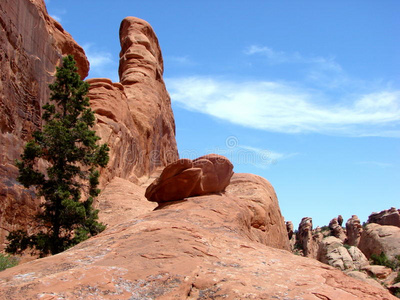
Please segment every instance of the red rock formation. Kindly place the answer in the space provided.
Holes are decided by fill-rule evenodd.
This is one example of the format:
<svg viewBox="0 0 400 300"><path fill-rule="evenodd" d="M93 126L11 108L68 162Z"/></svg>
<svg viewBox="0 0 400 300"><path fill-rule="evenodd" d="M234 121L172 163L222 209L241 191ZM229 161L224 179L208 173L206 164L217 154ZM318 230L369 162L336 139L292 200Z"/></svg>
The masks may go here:
<svg viewBox="0 0 400 300"><path fill-rule="evenodd" d="M245 174L235 174L225 194L194 197L186 201L172 202L160 209L112 227L100 234L60 254L31 262L0 272L0 299L25 299L145 299L296 299L361 299L365 300L396 299L387 292L347 276L340 271L316 261L294 255L287 251L269 247L267 235L277 235L279 225L287 244L287 235L283 220L276 224L270 208L276 198L270 184L257 176Z"/></svg>
<svg viewBox="0 0 400 300"><path fill-rule="evenodd" d="M41 126L41 106L48 101L49 92L48 85L53 79L55 68L63 54L73 54L77 62L79 72L82 78L87 77L89 64L82 49L62 27L48 15L43 0L2 0L0 4L0 67L2 75L0 79L0 126L1 130L0 177L0 249L8 232L20 228L29 228L30 218L36 211L39 201L32 201L32 191L23 189L16 181L17 171L14 162L22 152L23 146L30 137L32 132ZM100 180L102 188L115 177L138 183L146 180L150 174L158 168L178 159L178 155L175 138L175 125L169 97L162 78L163 68L162 57L157 38L149 24L142 20L130 17L122 22L120 31L121 43L120 75L122 84L112 82L108 79L92 79L87 81L91 84L89 95L97 119L96 132L110 147L110 164L102 171Z"/></svg>
<svg viewBox="0 0 400 300"><path fill-rule="evenodd" d="M339 223L338 220L338 218L334 218L330 221L329 226L329 227L331 230L332 235L339 239L343 242L346 240L346 235L343 229Z"/></svg>
<svg viewBox="0 0 400 300"><path fill-rule="evenodd" d="M400 255L400 228L393 226L387 225L385 226L374 223L369 223L364 229L361 235L360 241L358 246L360 250L364 253L367 258L370 258L372 254L380 255L382 251L387 257L391 260L395 259L396 255Z"/></svg>
<svg viewBox="0 0 400 300"><path fill-rule="evenodd" d="M171 164L166 167L158 178L147 188L145 196L150 201L162 203L163 202L181 200L187 197L223 192L228 185L233 174L233 165L228 159L222 156L214 154L210 154L193 160L187 159L180 159Z"/></svg>
<svg viewBox="0 0 400 300"><path fill-rule="evenodd" d="M48 16L43 0L0 0L0 7L0 131L0 249L9 230L25 227L30 223L29 217L35 213L38 206L38 200L32 200L32 191L24 189L16 182L17 170L14 164L15 159L19 158L25 143L31 136L32 132L41 127L41 121L40 117L42 105L47 102L49 94L48 84L52 82L55 71L55 66L59 64L62 54L73 54L78 63L79 72L82 78L88 75L89 65L83 50L72 38L68 33L63 30L59 23Z"/></svg>
<svg viewBox="0 0 400 300"><path fill-rule="evenodd" d="M356 215L351 215L353 216L347 220L346 225L346 232L347 236L346 243L347 244L351 246L358 246L363 229L359 219Z"/></svg>
<svg viewBox="0 0 400 300"><path fill-rule="evenodd" d="M397 209L393 207L388 210L384 210L378 213L373 213L369 216L368 221L368 223L376 223L382 225L388 225L400 227L400 209Z"/></svg>
<svg viewBox="0 0 400 300"><path fill-rule="evenodd" d="M98 120L96 131L111 146L110 161L106 172L102 173L102 181L107 181L116 176L138 182L138 178L143 176L147 177L159 167L163 167L179 158L175 138L175 124L169 96L162 78L163 72L163 61L157 37L149 24L145 21L132 17L127 17L122 21L120 29L120 37L121 47L119 73L121 83L113 83L108 79L91 79L87 81L91 84L89 95L91 104L96 113Z"/></svg>

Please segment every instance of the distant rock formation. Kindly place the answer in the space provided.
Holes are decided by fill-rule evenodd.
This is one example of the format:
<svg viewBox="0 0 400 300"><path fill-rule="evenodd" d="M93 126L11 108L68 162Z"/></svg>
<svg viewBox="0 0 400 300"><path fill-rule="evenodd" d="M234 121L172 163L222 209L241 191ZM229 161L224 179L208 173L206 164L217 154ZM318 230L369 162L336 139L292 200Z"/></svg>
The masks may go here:
<svg viewBox="0 0 400 300"><path fill-rule="evenodd" d="M363 229L359 219L356 215L351 215L353 216L347 220L346 225L346 232L347 236L346 243L347 244L351 246L355 246L358 247L358 246Z"/></svg>
<svg viewBox="0 0 400 300"><path fill-rule="evenodd" d="M331 228L332 235L339 239L343 242L346 240L346 234L341 226L338 221L338 218L334 218L330 221L329 226L330 230ZM341 219L341 223L343 220L344 219Z"/></svg>
<svg viewBox="0 0 400 300"><path fill-rule="evenodd" d="M360 269L365 266L369 264L368 260L366 258L360 250L356 247L350 247L348 251L343 245L343 243L340 239L333 236L330 236L323 239L320 244L318 252L317 259L322 262L330 265L334 267L343 271L348 270Z"/></svg>
<svg viewBox="0 0 400 300"><path fill-rule="evenodd" d="M397 209L393 207L387 210L384 210L378 213L373 213L369 216L368 221L368 223L376 223L382 225L388 225L400 227L400 209Z"/></svg>
<svg viewBox="0 0 400 300"><path fill-rule="evenodd" d="M367 224L362 233L358 247L364 253L367 258L370 258L372 254L380 255L382 251L387 257L391 260L395 259L395 255L400 255L400 228L395 226L384 225L380 225L375 223Z"/></svg>
<svg viewBox="0 0 400 300"><path fill-rule="evenodd" d="M291 251L293 252L295 248L296 242L296 234L294 232L294 226L292 222L290 221L286 221L286 227L288 235L289 242L290 248Z"/></svg>
<svg viewBox="0 0 400 300"><path fill-rule="evenodd" d="M307 257L314 258L314 260L317 256L319 246L319 242L322 240L323 236L320 231L314 233L312 222L312 218L308 217L303 217L299 225L298 230L296 237L297 243L303 251L303 255Z"/></svg>
<svg viewBox="0 0 400 300"><path fill-rule="evenodd" d="M180 159L171 164L166 167L158 178L147 188L145 196L150 201L161 203L171 201L182 200L187 197L205 195L215 193L223 192L228 185L233 174L233 165L228 159L223 156L214 154L210 154L193 160L187 159Z"/></svg>
<svg viewBox="0 0 400 300"><path fill-rule="evenodd" d="M313 260L294 255L282 249L287 247L287 234L282 216L277 220L272 217L280 214L279 210L274 211L270 208L276 205L276 196L270 184L258 176L246 174L234 174L225 194L191 197L186 201L174 202L160 209L109 228L102 233L60 254L31 262L0 272L0 298L18 300L42 298L91 299L246 299L272 299L301 297L305 299L355 299L372 300L395 299L388 292L348 277L340 271ZM277 248L268 247L272 241L286 241Z"/></svg>

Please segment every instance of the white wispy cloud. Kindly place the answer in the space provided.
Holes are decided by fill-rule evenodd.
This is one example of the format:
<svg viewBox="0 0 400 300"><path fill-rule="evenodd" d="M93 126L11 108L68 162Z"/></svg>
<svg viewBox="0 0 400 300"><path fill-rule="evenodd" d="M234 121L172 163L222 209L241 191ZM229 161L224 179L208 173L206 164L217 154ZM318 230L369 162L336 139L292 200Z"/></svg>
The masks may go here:
<svg viewBox="0 0 400 300"><path fill-rule="evenodd" d="M171 62L169 63L176 64L182 66L193 66L197 64L187 55L183 56L170 56L166 57L166 61Z"/></svg>
<svg viewBox="0 0 400 300"><path fill-rule="evenodd" d="M337 99L334 104L324 97L322 92L316 92L287 83L267 81L256 81L240 82L212 77L195 77L171 78L166 80L172 101L189 110L201 112L226 121L248 127L269 131L287 133L308 133L312 132L324 134L347 136L377 136L400 137L400 91L384 90L366 94L353 95L342 95L343 99Z"/></svg>
<svg viewBox="0 0 400 300"><path fill-rule="evenodd" d="M376 166L374 167L385 168L391 167L394 166L390 163L387 163L375 161L361 161L363 162L358 162L358 164L363 165Z"/></svg>
<svg viewBox="0 0 400 300"><path fill-rule="evenodd" d="M50 16L58 22L61 23L62 22L62 18L61 17L57 15L51 14Z"/></svg>
<svg viewBox="0 0 400 300"><path fill-rule="evenodd" d="M342 67L336 62L333 57L328 58L317 56L307 56L303 55L298 52L291 53L282 51L278 51L266 46L251 45L245 49L244 53L248 55L261 55L267 58L268 62L276 64L288 63L307 64L312 64L317 65L321 68L338 72L342 71Z"/></svg>
<svg viewBox="0 0 400 300"><path fill-rule="evenodd" d="M90 63L90 77L105 77L110 78L113 82L118 81L118 77L117 73L118 67L118 63L112 58L112 54L108 52L97 49L94 44L86 43L88 44L83 45L86 55Z"/></svg>

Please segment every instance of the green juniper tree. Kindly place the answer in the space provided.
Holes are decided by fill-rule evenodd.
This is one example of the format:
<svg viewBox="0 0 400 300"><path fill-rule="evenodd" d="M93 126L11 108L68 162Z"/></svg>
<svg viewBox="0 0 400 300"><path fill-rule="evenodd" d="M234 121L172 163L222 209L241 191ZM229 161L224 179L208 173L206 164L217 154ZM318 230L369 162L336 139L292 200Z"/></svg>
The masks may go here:
<svg viewBox="0 0 400 300"><path fill-rule="evenodd" d="M95 117L89 106L89 100L86 96L89 85L80 79L73 56L69 55L64 57L62 66L57 68L56 79L54 83L49 85L51 92L50 100L55 104L48 103L43 106L44 112L42 117L45 122L42 130L34 132L32 140L27 143L20 160L15 161L19 171L18 181L27 188L31 186L36 187L37 195L44 198L40 211L36 216L39 226L33 235L21 230L11 232L7 238L10 242L5 250L10 253L20 253L29 247L38 250L41 256L59 253L80 242L104 230L105 226L97 221L99 212L92 207L93 199L101 192L97 187L99 180L99 173L97 167L106 167L109 158L108 153L109 149L106 144L98 145L99 138L94 131L90 129L95 123ZM37 168L39 160L45 161L48 167L44 173ZM81 193L85 194L86 200L81 201Z"/></svg>

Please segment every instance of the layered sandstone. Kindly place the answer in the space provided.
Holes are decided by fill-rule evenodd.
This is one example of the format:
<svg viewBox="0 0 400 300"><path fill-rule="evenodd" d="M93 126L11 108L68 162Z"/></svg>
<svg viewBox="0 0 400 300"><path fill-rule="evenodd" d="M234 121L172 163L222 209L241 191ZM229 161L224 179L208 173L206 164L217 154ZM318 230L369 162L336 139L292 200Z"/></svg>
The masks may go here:
<svg viewBox="0 0 400 300"><path fill-rule="evenodd" d="M393 207L392 208L376 213L376 212L371 214L368 219L368 223L376 223L382 225L388 225L400 227L400 209L397 209Z"/></svg>
<svg viewBox="0 0 400 300"><path fill-rule="evenodd" d="M0 5L0 135L0 249L9 230L27 227L30 221L29 217L35 213L39 202L34 199L32 191L24 189L16 182L17 170L14 164L15 159L19 158L25 143L31 136L32 132L41 127L41 106L47 102L49 94L48 84L52 82L53 76L62 56L66 54L73 54L77 62L79 72L82 78L87 77L89 65L83 50L60 25L60 24L48 16L43 0L1 0Z"/></svg>
<svg viewBox="0 0 400 300"><path fill-rule="evenodd" d="M271 211L275 194L269 183L257 176L245 174L235 174L224 194L192 197L184 201L174 201L157 210L111 227L102 233L60 254L31 262L0 272L0 298L5 299L106 299L290 299L396 299L387 292L351 278L340 271L316 261L294 255L282 248L287 247L287 235L283 218L279 218L281 224L276 224L273 215L278 216L278 211ZM277 238L270 239L266 235L276 235L278 231L279 225L286 243L282 244ZM267 246L272 242L280 249Z"/></svg>

